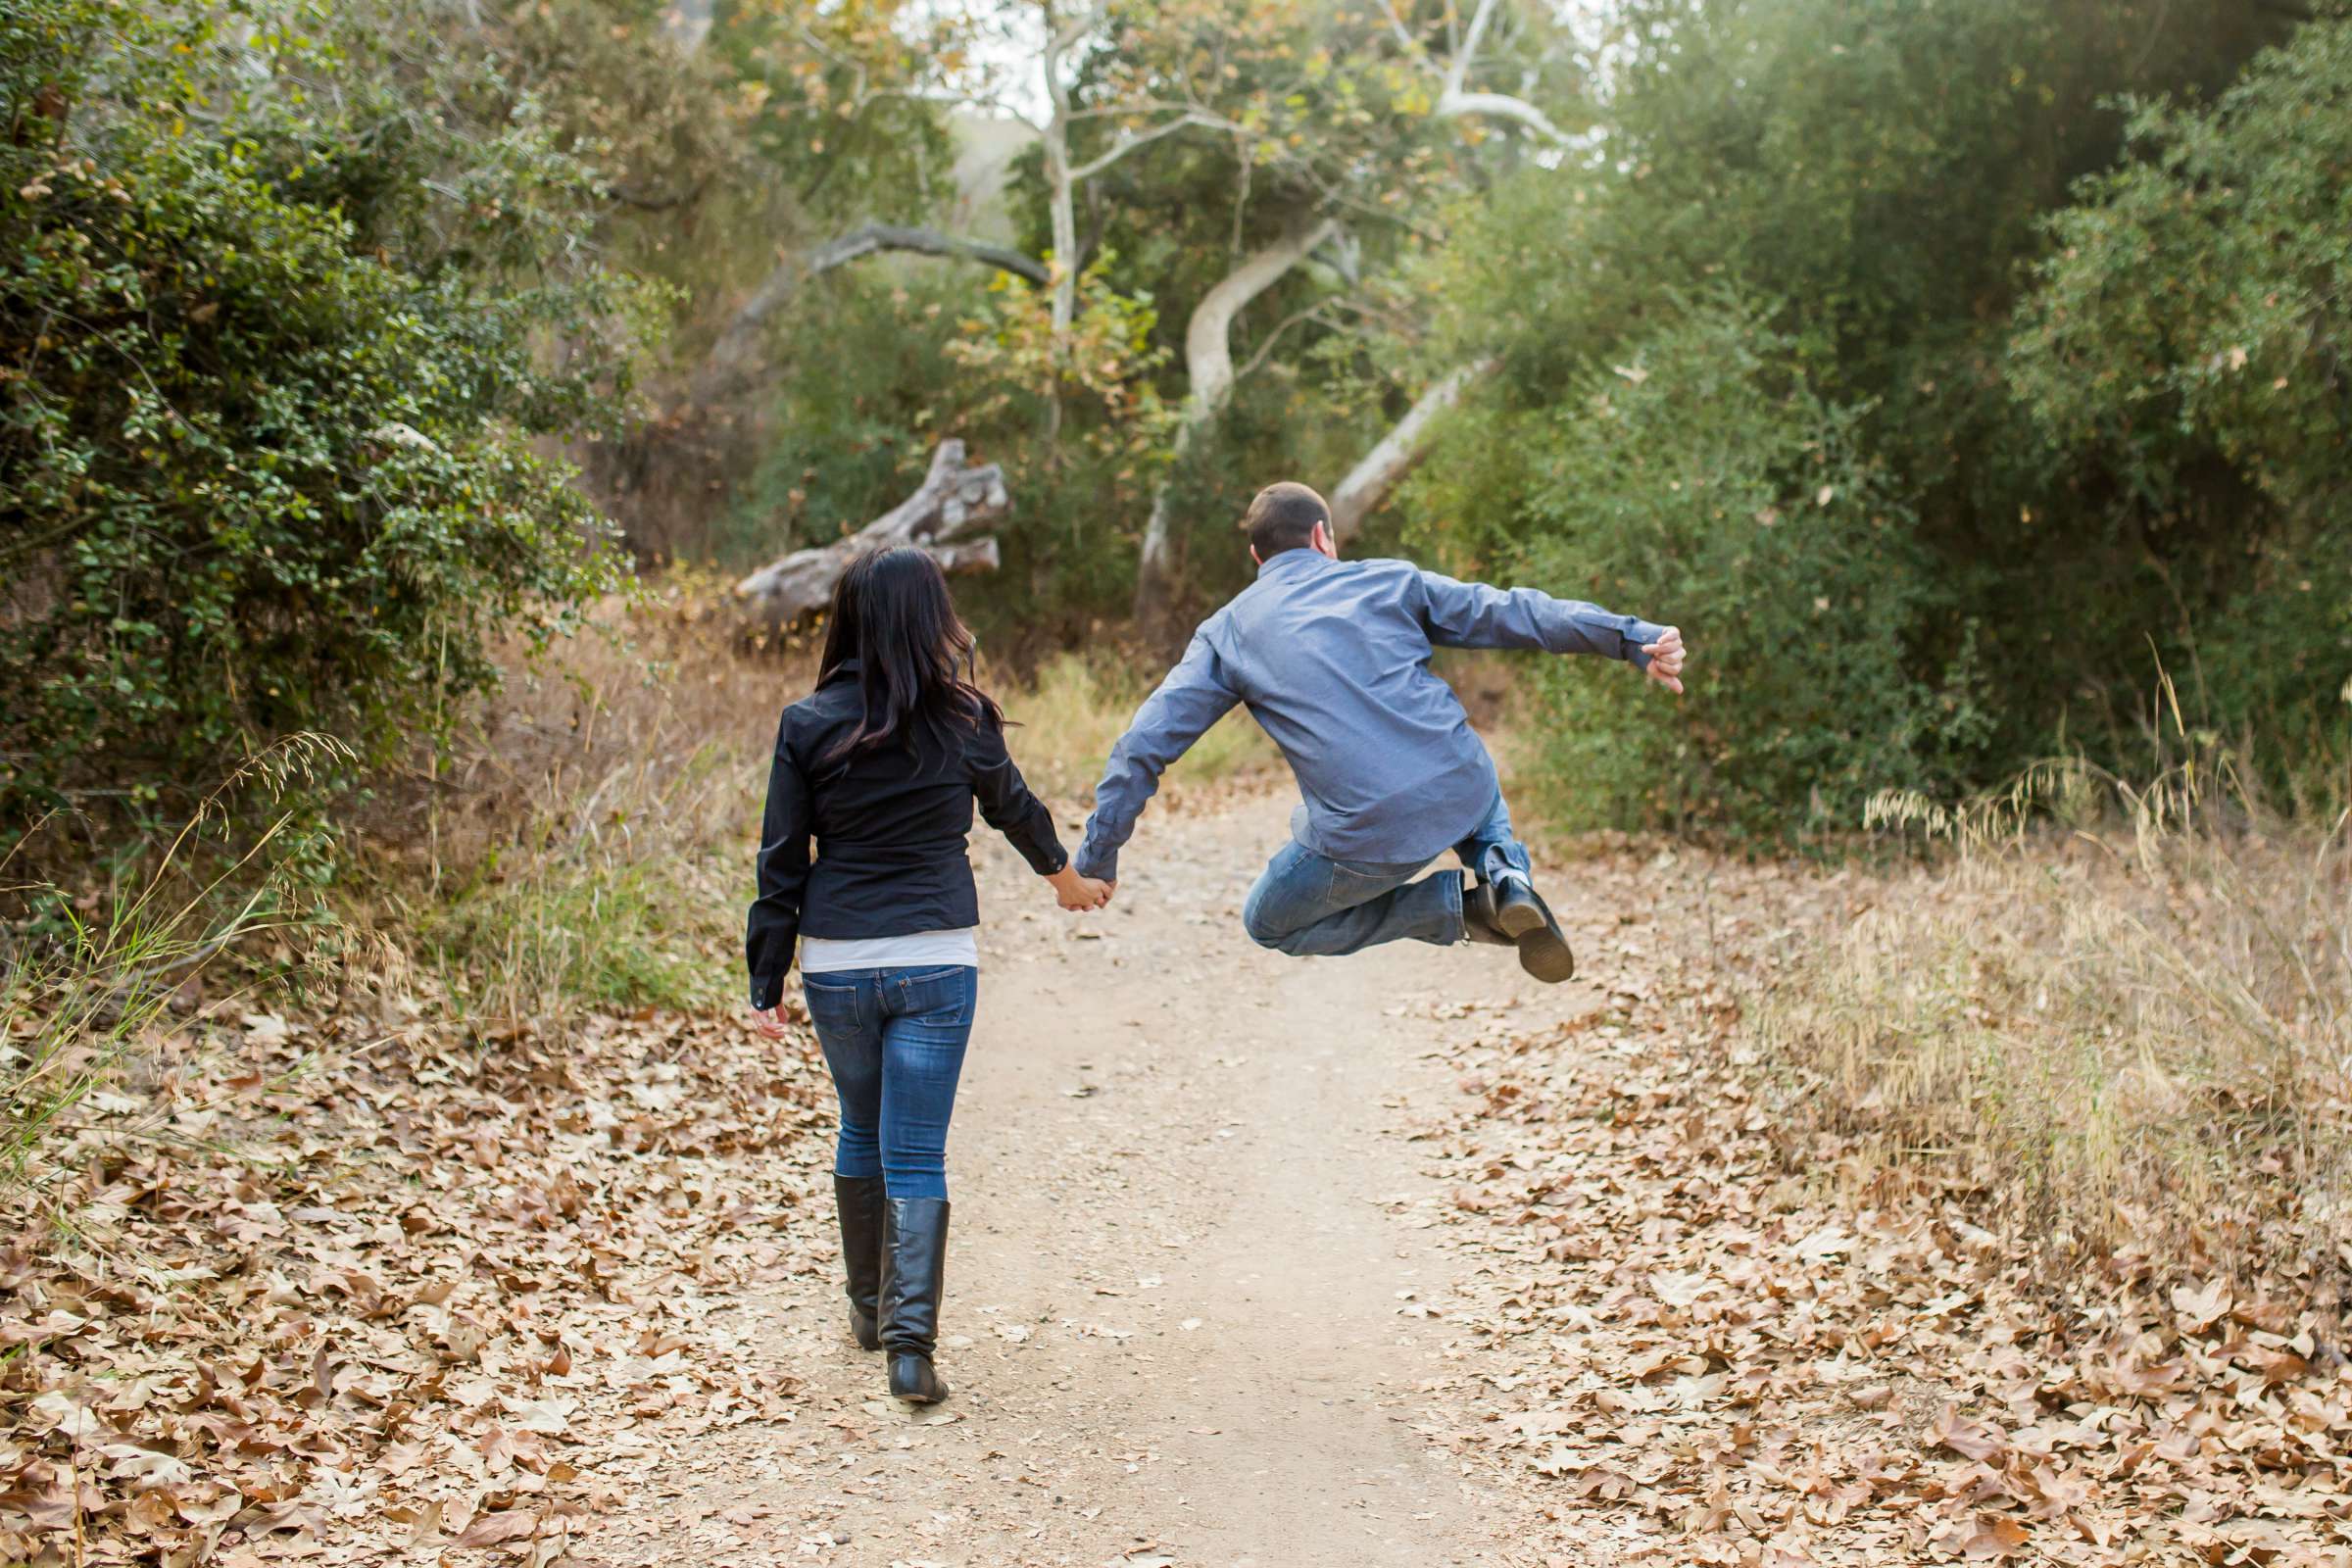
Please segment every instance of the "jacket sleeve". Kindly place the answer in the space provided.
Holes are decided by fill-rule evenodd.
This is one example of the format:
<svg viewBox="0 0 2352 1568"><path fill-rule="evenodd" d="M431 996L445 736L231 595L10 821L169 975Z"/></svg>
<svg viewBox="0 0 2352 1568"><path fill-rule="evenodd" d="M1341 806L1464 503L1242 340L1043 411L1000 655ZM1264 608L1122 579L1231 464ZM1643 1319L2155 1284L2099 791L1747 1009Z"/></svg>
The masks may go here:
<svg viewBox="0 0 2352 1568"><path fill-rule="evenodd" d="M973 794L984 820L1006 838L1041 877L1057 873L1069 862L1047 807L1031 791L1008 754L1002 725L984 718L975 728L969 750Z"/></svg>
<svg viewBox="0 0 2352 1568"><path fill-rule="evenodd" d="M1482 583L1468 583L1424 570L1418 574L1422 600L1422 617L1432 642L1442 647L1536 649L1554 654L1597 654L1646 667L1649 659L1640 650L1662 637L1665 628L1635 616L1615 614L1586 602L1559 600L1533 588L1498 589Z"/></svg>
<svg viewBox="0 0 2352 1568"><path fill-rule="evenodd" d="M807 778L791 749L789 714L779 728L772 763L757 862L757 896L748 912L746 945L752 1007L762 1010L776 1005L793 961L809 866L810 804Z"/></svg>
<svg viewBox="0 0 2352 1568"><path fill-rule="evenodd" d="M1080 873L1108 880L1116 878L1118 855L1166 769L1239 701L1206 635L1196 634L1182 660L1138 710L1127 731L1115 745L1096 794L1096 804L1076 861Z"/></svg>

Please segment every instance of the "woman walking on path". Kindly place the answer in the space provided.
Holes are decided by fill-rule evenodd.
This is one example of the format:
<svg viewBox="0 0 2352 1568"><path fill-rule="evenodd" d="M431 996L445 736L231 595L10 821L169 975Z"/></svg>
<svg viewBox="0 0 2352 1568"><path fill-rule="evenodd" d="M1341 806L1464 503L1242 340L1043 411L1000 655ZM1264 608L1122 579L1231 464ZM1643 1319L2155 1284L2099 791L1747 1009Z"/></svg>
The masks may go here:
<svg viewBox="0 0 2352 1568"><path fill-rule="evenodd" d="M970 681L972 638L956 613L941 567L922 551L899 547L853 563L836 587L816 691L784 710L774 752L746 943L755 1026L771 1039L785 1033L775 1011L798 946L806 1004L841 1102L834 1188L854 1335L862 1349L889 1348L889 1392L912 1402L933 1403L949 1394L933 1368L949 1212L943 1152L977 998L977 902L966 847L974 806L1051 884L1063 909L1101 908L1108 888L1072 870L1045 807L1030 791L1006 752L1001 709Z"/></svg>

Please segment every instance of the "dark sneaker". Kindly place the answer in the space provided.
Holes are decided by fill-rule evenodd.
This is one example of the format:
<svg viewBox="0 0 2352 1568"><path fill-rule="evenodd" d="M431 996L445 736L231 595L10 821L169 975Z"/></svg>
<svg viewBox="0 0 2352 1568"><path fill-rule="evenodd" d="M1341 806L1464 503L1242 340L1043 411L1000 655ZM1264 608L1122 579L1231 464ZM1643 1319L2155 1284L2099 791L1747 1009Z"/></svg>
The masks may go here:
<svg viewBox="0 0 2352 1568"><path fill-rule="evenodd" d="M1479 891L1490 896L1493 925L1516 944L1523 969L1536 978L1549 984L1561 984L1574 976L1575 956L1564 933L1543 899L1526 877L1508 873Z"/></svg>

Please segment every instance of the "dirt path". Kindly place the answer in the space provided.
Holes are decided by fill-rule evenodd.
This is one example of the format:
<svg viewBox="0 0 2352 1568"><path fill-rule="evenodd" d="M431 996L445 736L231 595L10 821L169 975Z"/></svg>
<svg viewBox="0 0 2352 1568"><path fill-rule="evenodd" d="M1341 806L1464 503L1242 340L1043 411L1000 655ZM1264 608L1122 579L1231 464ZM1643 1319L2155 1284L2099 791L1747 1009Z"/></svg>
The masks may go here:
<svg viewBox="0 0 2352 1568"><path fill-rule="evenodd" d="M90 1104L139 1137L82 1132L89 1155L60 1166L38 1246L0 1250L0 1339L13 1352L0 1430L0 1562L27 1562L764 1568L780 1565L1479 1568L1871 1568L1902 1562L2352 1564L2352 1374L2334 1318L2294 1304L2309 1284L2234 1285L2203 1262L2057 1269L1991 1210L1992 1177L1944 1163L1888 1173L1860 1142L1808 1121L1756 1053L1749 1020L1825 930L1851 923L1883 887L1862 873L1735 864L1661 843L1604 852L1546 877L1586 971L1572 986L1539 988L1496 950L1401 947L1348 960L1282 960L1241 938L1236 906L1284 826L1286 802L1261 794L1150 818L1111 913L1064 918L1006 852L988 847L984 1007L950 1154L956 1204L942 1359L956 1397L917 1415L883 1396L881 1364L847 1342L830 1207L828 1089L807 1038L772 1048L728 1013L603 1015L478 1039L404 990L358 991L332 1015L204 1018L163 1045L153 1074Z"/></svg>
<svg viewBox="0 0 2352 1568"><path fill-rule="evenodd" d="M2087 1565L2236 1560L2337 1568L2349 1561L2338 1430L2352 1435L2352 1367L2322 1349L2327 1324L2216 1283L2053 1293L2040 1256L1970 1219L1983 1179L1861 1180L1835 1139L1785 1118L1740 1031L1820 931L1853 919L1879 889L1856 872L1734 865L1659 844L1547 873L1585 972L1568 987L1538 987L1494 949L1398 947L1346 960L1293 961L1252 950L1238 930L1237 904L1285 826L1286 801L1262 794L1147 822L1113 911L1093 923L1059 917L1005 853L988 849L984 1007L950 1154L956 1205L943 1361L957 1396L926 1418L883 1398L880 1366L846 1344L817 1146L805 1132L782 1147L805 1195L775 1217L790 1264L729 1276L696 1343L737 1347L740 1376L778 1394L752 1418L686 1436L710 1396L687 1394L635 1436L642 1462L593 1437L580 1449L611 1497L576 1533L578 1560L595 1564L1125 1565L1129 1568L1595 1568L1625 1564L1817 1568L1986 1561Z"/></svg>
<svg viewBox="0 0 2352 1568"><path fill-rule="evenodd" d="M1298 962L1253 949L1237 926L1242 894L1285 830L1288 802L1263 795L1200 814L1152 813L1131 851L1114 909L1086 922L1059 915L1009 855L984 848L984 1000L950 1148L955 1217L941 1365L956 1396L926 1420L882 1398L880 1362L848 1348L834 1281L810 1275L744 1305L746 1348L806 1382L795 1424L716 1434L663 1513L591 1532L581 1548L590 1561L1015 1564L1410 1565L1544 1562L1518 1500L1472 1484L1422 1432L1446 1420L1430 1391L1458 1385L1468 1347L1427 1302L1451 1299L1459 1254L1437 1248L1429 1211L1441 1199L1406 1138L1446 1084L1436 1058L1451 1002L1560 1010L1591 1003L1580 985L1545 994L1494 949L1400 947L1352 959Z"/></svg>

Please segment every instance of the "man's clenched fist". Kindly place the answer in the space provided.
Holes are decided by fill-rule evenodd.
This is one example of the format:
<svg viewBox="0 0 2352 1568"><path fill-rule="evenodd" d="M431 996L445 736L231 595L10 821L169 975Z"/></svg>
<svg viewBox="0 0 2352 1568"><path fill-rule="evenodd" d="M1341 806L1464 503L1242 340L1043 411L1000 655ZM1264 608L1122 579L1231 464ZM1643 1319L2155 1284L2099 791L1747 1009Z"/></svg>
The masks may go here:
<svg viewBox="0 0 2352 1568"><path fill-rule="evenodd" d="M1658 641L1644 646L1642 650L1649 660L1645 672L1648 677L1678 695L1685 691L1681 677L1686 660L1686 650L1679 628L1667 627Z"/></svg>

